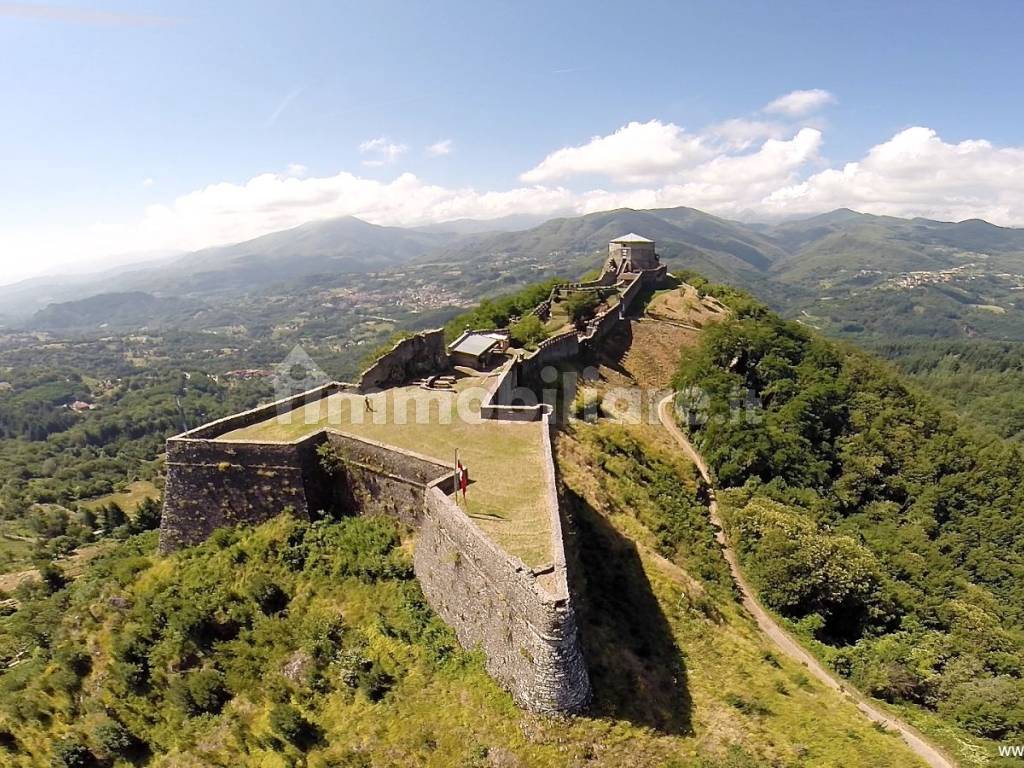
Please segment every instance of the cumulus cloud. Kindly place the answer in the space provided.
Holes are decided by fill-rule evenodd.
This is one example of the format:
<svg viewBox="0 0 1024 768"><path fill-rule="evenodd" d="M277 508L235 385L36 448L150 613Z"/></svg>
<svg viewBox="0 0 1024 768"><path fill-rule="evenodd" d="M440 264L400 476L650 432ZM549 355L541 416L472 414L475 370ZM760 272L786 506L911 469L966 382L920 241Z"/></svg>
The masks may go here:
<svg viewBox="0 0 1024 768"><path fill-rule="evenodd" d="M824 130L803 123L737 118L691 133L672 123L655 120L630 123L606 135L552 152L520 177L521 184L498 190L441 186L407 172L379 181L348 171L312 178L304 167L293 163L281 172L259 174L242 183L217 182L159 205L151 205L133 220L98 223L83 230L0 231L0 252L5 269L52 268L62 259L85 259L126 252L188 250L239 241L311 221L351 214L377 224L414 225L463 218L490 219L518 213L560 215L625 207L644 208L686 205L731 217L768 219L848 207L871 213L957 220L980 217L1001 225L1024 226L1024 147L998 147L983 139L947 143L932 128L911 127L876 145L855 161L831 167L823 160ZM382 162L397 159L407 148L382 136L363 143L363 153Z"/></svg>
<svg viewBox="0 0 1024 768"><path fill-rule="evenodd" d="M798 183L781 188L767 197L762 208L765 213L809 213L843 207L884 215L919 216L949 220L982 218L1001 225L1024 225L1024 147L999 148L984 140L968 140L953 144L943 141L934 130L924 127L911 127L900 132L887 141L872 147L862 160L845 164L842 168L823 170Z"/></svg>
<svg viewBox="0 0 1024 768"><path fill-rule="evenodd" d="M759 141L769 138L779 139L791 132L790 127L781 122L735 118L720 122L711 126L703 132L704 140L719 150L744 150L750 148Z"/></svg>
<svg viewBox="0 0 1024 768"><path fill-rule="evenodd" d="M688 134L679 126L654 119L644 123L632 122L609 135L592 137L588 142L579 146L562 148L546 156L538 165L522 174L520 180L527 183L545 183L580 175L603 175L617 181L632 183L648 181L686 166L695 164L711 155L711 150L703 146L699 137Z"/></svg>
<svg viewBox="0 0 1024 768"><path fill-rule="evenodd" d="M380 166L393 163L408 150L408 146L395 142L384 136L364 141L359 146L360 153L372 156L362 162L367 166Z"/></svg>
<svg viewBox="0 0 1024 768"><path fill-rule="evenodd" d="M763 112L780 114L790 117L799 117L808 114L836 101L835 97L829 91L821 89L812 89L808 90L796 90L786 94L772 101L763 108Z"/></svg>
<svg viewBox="0 0 1024 768"><path fill-rule="evenodd" d="M426 148L426 154L431 157L436 157L448 155L453 151L453 141L450 139L445 139L430 145Z"/></svg>

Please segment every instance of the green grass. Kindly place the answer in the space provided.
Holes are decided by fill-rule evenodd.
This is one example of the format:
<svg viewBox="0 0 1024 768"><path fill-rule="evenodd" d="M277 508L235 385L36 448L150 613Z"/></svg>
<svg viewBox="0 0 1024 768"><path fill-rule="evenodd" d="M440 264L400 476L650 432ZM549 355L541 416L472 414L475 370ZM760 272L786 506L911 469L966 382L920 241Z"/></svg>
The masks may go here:
<svg viewBox="0 0 1024 768"><path fill-rule="evenodd" d="M549 318L545 324L545 328L549 336L555 335L569 329L571 325L565 305L564 301L556 301L552 303Z"/></svg>
<svg viewBox="0 0 1024 768"><path fill-rule="evenodd" d="M5 573L27 569L31 566L32 553L35 536L22 521L0 521L0 573ZM33 539L28 541L24 539Z"/></svg>
<svg viewBox="0 0 1024 768"><path fill-rule="evenodd" d="M464 509L492 539L532 567L551 561L549 512L544 494L548 484L542 461L542 424L499 422L479 418L479 403L492 379L465 378L458 382L458 395L412 387L394 389L370 396L374 413L366 412L363 397L339 394L308 407L299 408L287 415L229 433L219 439L292 441L324 427L416 452L453 465L456 448L472 479Z"/></svg>
<svg viewBox="0 0 1024 768"><path fill-rule="evenodd" d="M145 480L133 481L124 491L111 493L82 502L82 506L92 510L114 502L130 516L134 513L139 504L147 498L159 499L161 492L151 481Z"/></svg>
<svg viewBox="0 0 1024 768"><path fill-rule="evenodd" d="M72 738L97 751L98 724L112 717L149 745L152 768L187 766L368 766L593 768L750 768L767 765L833 768L906 768L917 765L898 739L873 729L849 701L808 679L799 666L777 657L716 576L704 582L679 566L709 561L706 524L692 500L693 472L650 432L596 426L559 439L559 456L578 526L581 625L596 699L592 713L573 719L544 718L522 712L485 672L482 655L459 650L453 634L427 607L411 573L408 542L396 524L383 518L358 518L311 526L284 515L255 529L220 532L200 546L163 559L154 555L155 534L137 537L91 565L72 587L51 597L29 600L15 616L0 620L0 659L44 636L48 646L0 676L0 730L13 736L17 750L0 753L0 763L17 768L44 768L58 739ZM286 704L312 723L319 737L303 754L274 731L270 712ZM222 678L226 698L220 711L189 715L185 693L201 670ZM142 649L148 683L132 691L124 685L130 648ZM265 593L267 583L280 587L287 605L261 610L253 596ZM92 668L72 673L68 652L87 647ZM286 675L289 663L305 654L310 659L303 673ZM680 503L660 504L673 484ZM115 594L127 608L111 605Z"/></svg>

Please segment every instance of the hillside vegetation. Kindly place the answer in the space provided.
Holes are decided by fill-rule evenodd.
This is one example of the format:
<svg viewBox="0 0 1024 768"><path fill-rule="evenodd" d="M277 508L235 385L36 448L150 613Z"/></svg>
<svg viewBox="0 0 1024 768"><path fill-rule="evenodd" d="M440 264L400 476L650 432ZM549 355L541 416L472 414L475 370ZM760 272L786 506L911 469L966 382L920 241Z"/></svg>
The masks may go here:
<svg viewBox="0 0 1024 768"><path fill-rule="evenodd" d="M975 435L949 411L904 381L887 366L856 350L840 347L750 301L737 307L737 318L706 330L697 349L685 355L675 382L691 412L686 419L722 487L735 489L723 495L723 511L731 535L764 601L813 643L835 669L867 693L904 707L953 744L956 732L994 741L1024 737L1024 612L1024 454L1019 446Z"/></svg>
<svg viewBox="0 0 1024 768"><path fill-rule="evenodd" d="M409 534L387 518L352 518L309 525L284 515L254 530L221 530L203 545L164 559L153 554L153 533L132 539L98 561L70 586L51 568L40 582L19 589L20 610L0 621L0 763L13 766L148 765L157 768L195 766L466 766L524 768L643 765L682 768L752 768L763 765L903 768L915 764L896 737L872 729L849 702L808 679L798 666L774 656L736 603L697 493L693 469L651 434L612 426L583 427L559 440L559 462L578 524L578 586L587 596L580 616L596 698L591 715L564 721L522 713L486 674L481 656L460 650L452 633L428 608L411 573Z"/></svg>

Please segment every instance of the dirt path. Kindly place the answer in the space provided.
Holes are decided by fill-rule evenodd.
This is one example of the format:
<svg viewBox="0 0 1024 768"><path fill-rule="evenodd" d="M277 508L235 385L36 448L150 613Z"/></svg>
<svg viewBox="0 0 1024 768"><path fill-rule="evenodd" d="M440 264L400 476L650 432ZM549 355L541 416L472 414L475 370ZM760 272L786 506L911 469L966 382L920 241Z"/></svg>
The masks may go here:
<svg viewBox="0 0 1024 768"><path fill-rule="evenodd" d="M670 407L673 399L670 394L659 403L659 419L698 469L709 489L709 517L716 531L716 536L741 596L742 605L753 617L761 630L786 655L805 666L812 675L828 687L841 693L851 699L862 713L872 721L899 733L908 746L931 768L957 768L958 764L939 749L928 742L919 731L900 719L886 713L869 703L863 696L835 677L774 620L755 599L754 593L741 572L735 552L727 540L718 512L718 507L707 464L672 417Z"/></svg>

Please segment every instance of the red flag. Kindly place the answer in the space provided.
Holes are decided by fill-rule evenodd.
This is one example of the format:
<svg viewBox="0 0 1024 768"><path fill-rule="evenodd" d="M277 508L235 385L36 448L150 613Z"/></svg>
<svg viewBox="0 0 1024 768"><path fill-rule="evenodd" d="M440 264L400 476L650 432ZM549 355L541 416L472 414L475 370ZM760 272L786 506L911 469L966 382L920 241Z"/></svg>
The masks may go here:
<svg viewBox="0 0 1024 768"><path fill-rule="evenodd" d="M466 492L469 480L468 475L468 470L464 467L461 462L458 463L459 477L459 486L462 491L464 502L466 498Z"/></svg>

